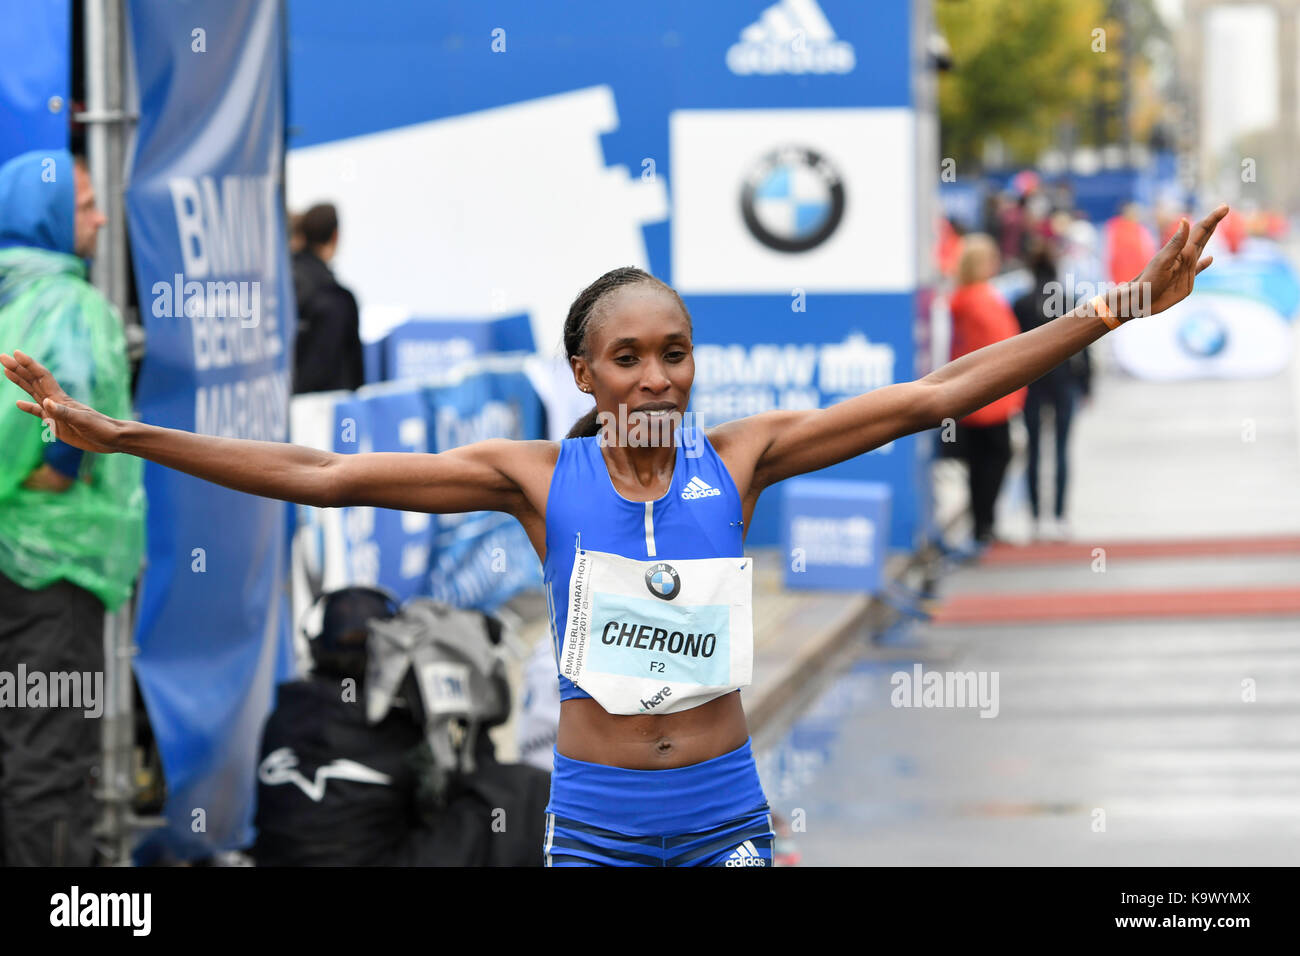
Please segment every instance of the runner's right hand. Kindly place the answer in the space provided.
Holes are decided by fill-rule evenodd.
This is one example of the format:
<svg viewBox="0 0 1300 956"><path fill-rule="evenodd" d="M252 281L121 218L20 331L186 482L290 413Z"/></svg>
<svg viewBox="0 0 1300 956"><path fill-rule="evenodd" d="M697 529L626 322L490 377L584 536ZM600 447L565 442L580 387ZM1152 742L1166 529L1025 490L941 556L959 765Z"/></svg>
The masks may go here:
<svg viewBox="0 0 1300 956"><path fill-rule="evenodd" d="M117 451L116 445L121 433L122 423L106 416L67 395L50 372L38 361L16 349L13 355L0 354L0 364L4 367L6 377L20 387L31 397L32 401L17 400L17 407L42 420L52 421L57 439L82 450L99 453L111 453Z"/></svg>

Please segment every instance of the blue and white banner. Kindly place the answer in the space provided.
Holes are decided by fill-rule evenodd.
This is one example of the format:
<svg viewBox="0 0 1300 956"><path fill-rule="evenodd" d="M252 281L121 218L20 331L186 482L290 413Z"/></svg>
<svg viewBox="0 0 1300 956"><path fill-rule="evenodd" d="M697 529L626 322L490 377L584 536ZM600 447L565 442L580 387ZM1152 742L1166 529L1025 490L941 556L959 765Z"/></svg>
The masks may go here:
<svg viewBox="0 0 1300 956"><path fill-rule="evenodd" d="M429 514L361 506L330 510L298 508L297 560L300 570L310 571L325 592L349 585L380 585L403 599L427 595L461 607L491 611L523 588L541 586L541 566L518 520L502 513ZM294 442L344 454L377 452L437 453L490 438L537 439L546 434L542 403L524 371L524 358L489 357L470 361L440 377L367 386L357 391L296 396L293 401ZM296 614L311 602L300 580L295 597Z"/></svg>
<svg viewBox="0 0 1300 956"><path fill-rule="evenodd" d="M341 510L345 541L346 583L380 585L393 591L401 601L418 593L428 565L432 536L432 518L428 513L396 511L369 507L352 507ZM383 451L423 453L429 451L426 407L422 388L404 385L394 388L377 387L374 391L364 390L342 400L334 407L334 451L343 454Z"/></svg>
<svg viewBox="0 0 1300 956"><path fill-rule="evenodd" d="M1242 295L1203 291L1198 287L1190 296L1161 313L1125 323L1111 335L1111 348L1117 365L1131 376L1150 381L1177 381L1217 379L1265 379L1281 374L1290 365L1295 348L1296 328L1265 303Z"/></svg>
<svg viewBox="0 0 1300 956"><path fill-rule="evenodd" d="M1237 254L1232 256L1223 242L1215 252L1214 267L1196 278L1196 292L1211 292L1243 296L1266 303L1288 322L1293 321L1300 306L1300 282L1295 265L1283 246L1269 239L1251 237L1246 240Z"/></svg>
<svg viewBox="0 0 1300 956"><path fill-rule="evenodd" d="M147 352L138 381L140 418L152 424L218 436L286 441L294 308L281 200L284 115L282 4L257 0L132 0L128 8L140 105L138 137L126 199L140 310L147 334ZM135 668L162 758L168 790L166 842L172 852L192 857L250 842L258 746L276 683L293 676L286 601L286 504L244 495L150 463L145 478L149 505L147 567L140 601Z"/></svg>
<svg viewBox="0 0 1300 956"><path fill-rule="evenodd" d="M521 314L483 320L428 319L415 318L396 326L381 341L381 377L385 380L415 379L443 375L474 356L517 352L531 353L536 349L528 315Z"/></svg>
<svg viewBox="0 0 1300 956"><path fill-rule="evenodd" d="M847 0L672 0L635 6L591 0L554 4L507 0L486 4L433 5L417 0L358 5L346 0L291 0L293 147L288 158L288 193L294 209L328 196L339 208L342 238L334 267L361 302L363 331L397 308L409 315L458 318L527 313L541 357L554 355L569 305L585 286L611 268L636 264L678 288L693 316L697 369L691 406L710 423L770 409L809 409L930 372L923 309L924 178L916 170L934 169L932 116L915 81L924 62L920 4ZM829 470L825 477L883 481L893 488L892 546L910 548L928 522L929 441L908 437ZM753 514L747 544L777 545L779 500L769 492ZM578 393L562 367L553 387ZM337 83L338 64L347 62L349 82Z"/></svg>
<svg viewBox="0 0 1300 956"><path fill-rule="evenodd" d="M430 596L458 606L490 611L519 590L542 585L541 566L521 524L512 516L497 512L434 515L434 541L427 585ZM491 438L536 439L545 436L543 405L520 365L509 372L503 360L491 364L502 370L468 376L459 384L427 388L425 394L429 409L433 450L439 452Z"/></svg>

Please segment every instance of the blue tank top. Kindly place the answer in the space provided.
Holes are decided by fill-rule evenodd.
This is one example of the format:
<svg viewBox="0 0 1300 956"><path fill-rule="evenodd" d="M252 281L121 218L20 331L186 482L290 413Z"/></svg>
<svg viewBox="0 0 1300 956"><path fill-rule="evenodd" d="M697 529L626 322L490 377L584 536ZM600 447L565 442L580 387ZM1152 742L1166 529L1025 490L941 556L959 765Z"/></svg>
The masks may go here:
<svg viewBox="0 0 1300 956"><path fill-rule="evenodd" d="M733 480L701 428L682 428L671 485L663 498L647 502L632 502L616 492L600 449L599 436L563 440L548 494L546 518L546 554L543 570L561 700L591 697L558 672L568 609L568 592L578 534L583 548L610 553L637 560L676 560L743 556L742 504Z"/></svg>

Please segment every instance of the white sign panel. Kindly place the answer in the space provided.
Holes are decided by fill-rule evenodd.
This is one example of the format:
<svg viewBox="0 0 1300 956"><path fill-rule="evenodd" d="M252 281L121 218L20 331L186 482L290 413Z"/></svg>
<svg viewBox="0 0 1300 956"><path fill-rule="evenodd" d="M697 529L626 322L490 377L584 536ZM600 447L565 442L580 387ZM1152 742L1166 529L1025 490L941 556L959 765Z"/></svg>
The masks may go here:
<svg viewBox="0 0 1300 956"><path fill-rule="evenodd" d="M916 287L914 117L910 109L679 110L670 114L672 279L678 291L690 294L770 293L882 293L911 291Z"/></svg>

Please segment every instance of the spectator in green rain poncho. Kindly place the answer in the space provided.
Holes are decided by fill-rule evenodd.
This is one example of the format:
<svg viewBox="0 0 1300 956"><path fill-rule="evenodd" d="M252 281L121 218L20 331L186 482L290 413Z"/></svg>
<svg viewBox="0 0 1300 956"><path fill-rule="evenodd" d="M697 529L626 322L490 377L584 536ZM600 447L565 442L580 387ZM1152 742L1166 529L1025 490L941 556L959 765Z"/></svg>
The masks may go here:
<svg viewBox="0 0 1300 956"><path fill-rule="evenodd" d="M130 595L142 558L144 501L139 460L128 455L91 455L52 439L53 429L15 407L22 390L0 382L0 652L0 865L88 865L93 861L93 773L99 754L99 715L103 707L103 630L105 610L116 610ZM86 258L93 253L97 231L104 224L86 169L65 150L27 152L0 166L0 349L20 348L57 372L70 395L121 418L131 418L128 369L121 321L112 306L86 280ZM71 686L70 674L80 675L80 702L61 700Z"/></svg>

